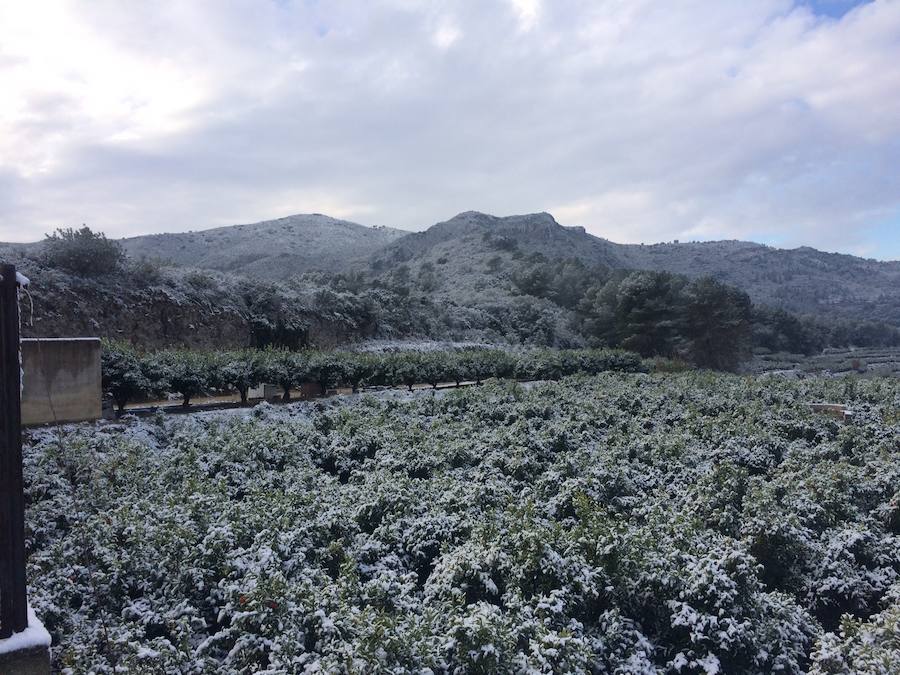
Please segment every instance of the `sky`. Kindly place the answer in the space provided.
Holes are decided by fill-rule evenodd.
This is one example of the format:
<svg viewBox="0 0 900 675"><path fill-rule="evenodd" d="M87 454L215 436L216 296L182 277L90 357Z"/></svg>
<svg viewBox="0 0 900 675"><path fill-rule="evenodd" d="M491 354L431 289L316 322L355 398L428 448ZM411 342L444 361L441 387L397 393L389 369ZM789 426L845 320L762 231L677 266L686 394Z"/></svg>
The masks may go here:
<svg viewBox="0 0 900 675"><path fill-rule="evenodd" d="M502 215L548 211L563 225L581 225L595 235L626 243L744 238L787 248L802 245L884 259L900 259L900 0L517 0L429 1L220 0L49 2L0 2L0 241L34 241L56 228L87 225L112 237L205 228L315 212L368 224L420 230L468 209Z"/></svg>

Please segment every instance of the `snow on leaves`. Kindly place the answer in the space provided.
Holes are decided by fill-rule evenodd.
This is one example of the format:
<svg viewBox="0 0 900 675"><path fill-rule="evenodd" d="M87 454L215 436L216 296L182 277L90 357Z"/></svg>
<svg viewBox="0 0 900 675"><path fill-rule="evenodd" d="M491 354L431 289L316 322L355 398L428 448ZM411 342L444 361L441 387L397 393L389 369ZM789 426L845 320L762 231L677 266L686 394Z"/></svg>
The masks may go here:
<svg viewBox="0 0 900 675"><path fill-rule="evenodd" d="M900 540L897 487L900 482L900 389L896 380L860 380L848 401L859 412L846 427L810 411L805 401L843 399L846 385L833 380L776 381L697 373L658 375L608 373L527 387L501 382L464 390L347 398L345 403L262 406L250 411L70 426L61 434L36 429L26 445L30 601L54 637L54 665L64 672L269 673L322 672L453 672L737 673L742 672L890 673L899 662Z"/></svg>

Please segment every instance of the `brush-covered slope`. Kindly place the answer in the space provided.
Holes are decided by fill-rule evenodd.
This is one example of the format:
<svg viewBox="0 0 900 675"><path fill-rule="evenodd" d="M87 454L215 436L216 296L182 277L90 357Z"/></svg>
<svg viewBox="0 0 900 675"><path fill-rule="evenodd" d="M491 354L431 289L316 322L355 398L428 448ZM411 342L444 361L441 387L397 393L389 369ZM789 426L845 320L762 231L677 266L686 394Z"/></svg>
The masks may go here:
<svg viewBox="0 0 900 675"><path fill-rule="evenodd" d="M758 303L785 308L798 313L884 321L900 326L900 261L884 262L849 255L824 252L808 247L785 250L741 241L720 241L699 243L659 244L648 246L617 246L616 250L623 267L654 270L665 270L692 276L710 275L744 290Z"/></svg>
<svg viewBox="0 0 900 675"><path fill-rule="evenodd" d="M900 262L882 262L802 248L789 251L738 241L623 246L589 234L581 227L562 227L547 213L502 217L467 211L418 233L367 227L318 215L294 216L273 221L181 234L151 235L121 241L131 259L114 278L81 280L45 265L42 243L0 246L0 259L16 262L34 278L35 316L34 334L53 335L99 334L129 337L145 344L177 343L210 345L233 338L244 344L253 339L249 331L281 331L284 322L318 344L365 336L534 341L562 346L578 345L583 339L576 322L578 301L590 286L604 283L613 268L669 271L695 277L710 275L746 291L757 304L776 306L825 319L884 321L900 327ZM267 289L266 310L255 297L233 298L242 288L290 280L291 289ZM139 264L141 257L165 262L176 268L163 270ZM221 317L234 315L237 330ZM317 272L348 273L335 278ZM559 263L574 259L582 265Z"/></svg>
<svg viewBox="0 0 900 675"><path fill-rule="evenodd" d="M318 214L307 214L250 224L223 227L195 232L148 235L121 240L127 254L133 258L157 259L175 266L193 267L238 273L263 279L281 279L309 271L334 271L353 264L371 252L403 236L405 232L385 227L368 227Z"/></svg>
<svg viewBox="0 0 900 675"><path fill-rule="evenodd" d="M522 262L538 254L550 260L575 258L590 266L618 269L638 269L675 272L693 277L709 275L745 290L756 303L782 307L798 313L886 321L900 326L900 262L883 262L847 255L827 253L806 247L787 250L741 241L639 245L618 244L593 236L580 227L562 227L547 213L502 217L467 211L424 232L407 235L371 255L371 266L382 274L403 263L409 267L411 275L429 275L437 291L466 301L476 293L505 291L504 271L514 269Z"/></svg>
<svg viewBox="0 0 900 675"><path fill-rule="evenodd" d="M617 262L610 252L613 245L606 241L586 234L582 228L569 228L559 225L550 214L542 213L504 217L498 217L476 212L464 212L447 221L436 224L424 232L412 233L374 253L370 259L371 268L380 274L396 274L397 270L406 267L413 279L428 278L423 284L437 294L445 294L465 300L507 293L510 287L510 274L539 255L549 260L576 258L592 266L615 267Z"/></svg>

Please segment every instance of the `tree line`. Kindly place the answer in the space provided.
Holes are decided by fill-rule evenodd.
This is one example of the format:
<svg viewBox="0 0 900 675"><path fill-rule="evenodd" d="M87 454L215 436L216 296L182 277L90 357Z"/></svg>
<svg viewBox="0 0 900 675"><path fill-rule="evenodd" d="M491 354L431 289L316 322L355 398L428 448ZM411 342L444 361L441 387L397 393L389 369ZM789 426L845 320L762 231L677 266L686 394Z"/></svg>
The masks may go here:
<svg viewBox="0 0 900 675"><path fill-rule="evenodd" d="M576 259L551 261L538 254L513 271L510 277L516 289L524 295L549 300L574 312L574 330L584 336L591 346L618 347L635 351L646 357L653 356L679 357L700 367L733 371L754 349L812 355L830 347L900 347L900 329L884 322L847 320L797 315L783 309L753 304L748 293L711 277L693 279L671 272L619 270L588 266Z"/></svg>
<svg viewBox="0 0 900 675"><path fill-rule="evenodd" d="M414 384L428 384L435 388L439 383L473 381L479 384L487 378L512 378L524 380L553 380L577 373L594 374L605 371L639 372L645 369L640 355L622 350L594 349L559 350L539 349L515 352L493 349L468 349L422 352L363 353L332 351L293 351L277 348L218 351L166 350L142 352L123 342L104 342L102 354L102 387L121 413L128 403L177 393L186 407L193 398L208 392L236 391L243 405L248 402L249 391L265 382L282 388L282 401L290 401L291 391L305 383L315 383L324 391L335 388L351 388L356 391L365 386L407 386L411 391Z"/></svg>

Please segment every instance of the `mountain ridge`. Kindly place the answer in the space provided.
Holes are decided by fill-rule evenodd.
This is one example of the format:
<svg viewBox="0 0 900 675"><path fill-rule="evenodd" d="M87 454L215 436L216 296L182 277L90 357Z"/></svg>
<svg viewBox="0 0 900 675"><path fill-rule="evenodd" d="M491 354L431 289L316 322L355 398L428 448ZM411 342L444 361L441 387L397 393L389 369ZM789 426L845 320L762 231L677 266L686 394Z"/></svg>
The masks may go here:
<svg viewBox="0 0 900 675"><path fill-rule="evenodd" d="M370 227L316 213L293 215L271 220L213 228L195 232L150 234L119 240L129 257L155 259L171 265L205 268L265 278L278 278L308 271L331 271L349 260L355 262L367 256L368 252L406 234L402 231L385 227Z"/></svg>
<svg viewBox="0 0 900 675"><path fill-rule="evenodd" d="M491 267L514 264L515 259L538 255L548 259L578 259L584 264L606 268L672 272L690 277L710 276L745 290L755 302L800 313L855 319L883 320L900 326L900 262L868 259L847 254L823 252L811 247L782 249L762 244L737 240L646 244L620 244L590 234L583 228L562 226L546 213L501 217L469 211L437 224L425 231L402 237L373 254L373 267L387 270L393 264L449 266L449 276L465 275L493 260ZM465 262L454 266L453 260Z"/></svg>
<svg viewBox="0 0 900 675"><path fill-rule="evenodd" d="M144 258L179 267L206 269L275 282L310 272L386 275L402 265L416 278L424 276L435 294L457 304L509 296L509 271L529 259L565 260L574 258L591 267L673 272L691 277L710 276L745 290L755 302L803 314L861 320L881 320L900 327L900 261L880 261L841 253L823 252L808 246L786 249L740 240L643 244L620 244L588 233L583 226L562 226L547 212L502 216L467 210L415 233L387 227L370 227L320 214L298 214L278 219L191 232L147 235L120 240L128 256L137 260ZM40 243L15 246L14 250L36 256Z"/></svg>

